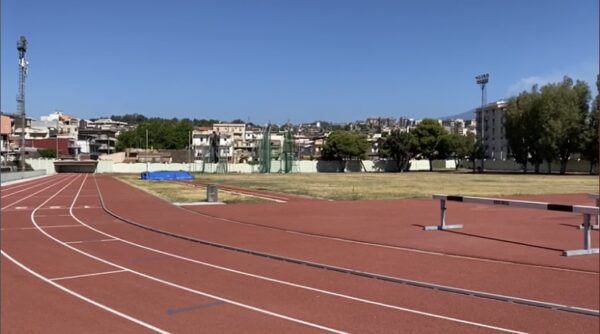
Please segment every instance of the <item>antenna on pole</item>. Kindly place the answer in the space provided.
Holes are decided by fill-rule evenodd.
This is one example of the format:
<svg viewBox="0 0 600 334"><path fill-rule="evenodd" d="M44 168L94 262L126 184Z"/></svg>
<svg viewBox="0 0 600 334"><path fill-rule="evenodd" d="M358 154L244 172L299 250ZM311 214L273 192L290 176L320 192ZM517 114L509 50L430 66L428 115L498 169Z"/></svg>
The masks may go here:
<svg viewBox="0 0 600 334"><path fill-rule="evenodd" d="M25 117L26 117L25 110L25 81L27 74L28 67L28 63L25 57L27 49L27 41L24 36L20 36L20 38L17 42L17 49L19 53L19 90L17 98L17 111L21 118L21 134L20 157L21 170L24 171L25 169L25 161L24 157L25 147L25 126L26 122Z"/></svg>

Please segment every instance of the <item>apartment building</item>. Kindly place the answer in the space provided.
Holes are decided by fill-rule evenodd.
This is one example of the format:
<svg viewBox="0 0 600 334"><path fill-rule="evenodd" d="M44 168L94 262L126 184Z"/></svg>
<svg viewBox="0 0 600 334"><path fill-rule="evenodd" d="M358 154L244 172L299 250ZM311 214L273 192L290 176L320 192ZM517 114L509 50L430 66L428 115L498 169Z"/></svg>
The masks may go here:
<svg viewBox="0 0 600 334"><path fill-rule="evenodd" d="M500 100L488 104L482 107L477 108L475 112L476 116L476 133L477 139L482 141L487 159L506 160L509 153L508 142L506 138L505 123L507 108L507 102Z"/></svg>

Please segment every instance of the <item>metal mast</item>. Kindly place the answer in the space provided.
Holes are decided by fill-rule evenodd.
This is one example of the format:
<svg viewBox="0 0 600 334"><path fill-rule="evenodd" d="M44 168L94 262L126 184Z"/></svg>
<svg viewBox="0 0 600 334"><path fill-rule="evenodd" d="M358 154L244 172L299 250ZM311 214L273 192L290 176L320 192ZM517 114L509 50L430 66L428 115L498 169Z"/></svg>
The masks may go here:
<svg viewBox="0 0 600 334"><path fill-rule="evenodd" d="M489 80L489 74L487 73L476 76L476 80L477 84L481 86L481 124L481 145L483 146L483 150L484 154L481 158L481 171L485 170L484 169L484 164L485 156L487 152L487 140L485 136L485 128L487 125L487 119L485 116L484 108L487 102L487 96L486 85Z"/></svg>
<svg viewBox="0 0 600 334"><path fill-rule="evenodd" d="M25 110L25 80L27 75L28 63L25 57L27 49L27 39L22 35L17 43L17 49L19 53L19 92L17 98L17 111L21 118L21 134L20 157L20 165L22 171L26 170L25 169L25 160L24 156L25 148L25 126L26 122L25 117L26 117Z"/></svg>

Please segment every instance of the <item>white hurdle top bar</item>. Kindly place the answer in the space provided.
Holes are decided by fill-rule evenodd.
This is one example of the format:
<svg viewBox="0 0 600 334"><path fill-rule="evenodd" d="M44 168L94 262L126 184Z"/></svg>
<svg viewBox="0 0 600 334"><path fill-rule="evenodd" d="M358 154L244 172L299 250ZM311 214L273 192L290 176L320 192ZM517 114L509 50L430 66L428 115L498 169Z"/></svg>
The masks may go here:
<svg viewBox="0 0 600 334"><path fill-rule="evenodd" d="M491 205L503 206L521 208L537 209L553 211L569 212L593 215L599 215L599 207L593 206L571 205L546 203L542 202L528 201L504 199L500 199L479 197L457 196L445 195L433 195L433 199L469 203Z"/></svg>

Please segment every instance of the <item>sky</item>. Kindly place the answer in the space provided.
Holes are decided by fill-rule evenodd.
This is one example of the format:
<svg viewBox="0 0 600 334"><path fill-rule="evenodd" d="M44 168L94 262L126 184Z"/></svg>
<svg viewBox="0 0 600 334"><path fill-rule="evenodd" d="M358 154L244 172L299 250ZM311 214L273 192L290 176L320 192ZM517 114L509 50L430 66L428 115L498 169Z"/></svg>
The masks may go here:
<svg viewBox="0 0 600 334"><path fill-rule="evenodd" d="M491 74L487 89L488 102L507 98L538 84L560 81L565 74L588 82L596 95L595 81L599 62L599 0L184 0L160 1L131 0L73 1L61 0L3 0L1 4L1 110L8 113L15 113L18 88L18 53L15 45L21 34L27 38L29 69L26 85L26 114L37 119L58 110L84 119L136 113L146 116L250 121L256 124L317 121L346 122L374 117L440 117L464 112L480 105L481 93L474 76L483 73Z"/></svg>

